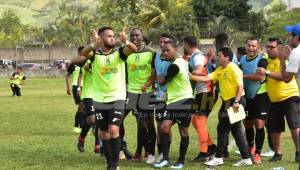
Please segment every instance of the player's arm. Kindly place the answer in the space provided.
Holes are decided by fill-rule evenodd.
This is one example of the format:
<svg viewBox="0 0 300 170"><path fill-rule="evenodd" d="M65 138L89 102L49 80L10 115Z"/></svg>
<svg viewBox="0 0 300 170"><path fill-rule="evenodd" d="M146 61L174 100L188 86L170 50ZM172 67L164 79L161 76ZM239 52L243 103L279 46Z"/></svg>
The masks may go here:
<svg viewBox="0 0 300 170"><path fill-rule="evenodd" d="M190 74L190 78L192 81L201 82L208 82L213 80L209 77L205 76L198 76Z"/></svg>
<svg viewBox="0 0 300 170"><path fill-rule="evenodd" d="M164 85L166 84L174 78L179 72L179 68L176 64L172 64L168 67L167 71L167 75L165 76L160 75L160 76L157 77L157 81L160 85Z"/></svg>
<svg viewBox="0 0 300 170"><path fill-rule="evenodd" d="M127 36L125 32L126 27L125 26L120 34L120 38L121 42L125 44L125 48L123 50L123 54L124 52L125 56L129 56L130 54L138 51L138 50L135 44L134 44L127 39Z"/></svg>
<svg viewBox="0 0 300 170"><path fill-rule="evenodd" d="M81 88L82 78L82 74L79 74L77 82L77 88L78 86L77 91L77 95L80 96L81 96L81 90L80 86Z"/></svg>
<svg viewBox="0 0 300 170"><path fill-rule="evenodd" d="M71 64L68 68L67 70L66 81L67 94L70 95L71 95L70 81L70 77L75 68L75 66Z"/></svg>
<svg viewBox="0 0 300 170"><path fill-rule="evenodd" d="M268 71L265 69L261 67L259 67L258 69L257 67L257 72L260 74L264 75L268 77L279 81L283 81L283 77L281 73L282 72L272 72Z"/></svg>
<svg viewBox="0 0 300 170"><path fill-rule="evenodd" d="M71 65L72 64L74 64L79 65L85 63L87 59L93 58L95 49L98 49L102 43L102 41L100 37L96 31L97 30L92 30L92 34L90 38L91 43L87 46L81 51L80 55L72 59Z"/></svg>
<svg viewBox="0 0 300 170"><path fill-rule="evenodd" d="M243 75L243 78L249 80L258 81L262 81L265 77L265 75L263 74L259 74L261 73L257 72L253 74ZM263 58L261 59L260 60L258 64L258 68L259 67L266 69L267 67L268 62L267 61L267 60Z"/></svg>

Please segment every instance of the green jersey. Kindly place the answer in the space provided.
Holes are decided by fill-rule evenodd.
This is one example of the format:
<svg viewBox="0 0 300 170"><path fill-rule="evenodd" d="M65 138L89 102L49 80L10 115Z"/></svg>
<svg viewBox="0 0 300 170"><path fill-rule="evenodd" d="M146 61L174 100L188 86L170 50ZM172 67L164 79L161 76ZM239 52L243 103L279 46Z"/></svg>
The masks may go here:
<svg viewBox="0 0 300 170"><path fill-rule="evenodd" d="M12 76L12 80L9 82L16 85L20 88L21 88L22 82L22 81L26 79L24 74L22 73L14 73Z"/></svg>
<svg viewBox="0 0 300 170"><path fill-rule="evenodd" d="M85 64L81 69L80 71L82 76L82 80L83 82L82 84L81 99L89 98L93 98L93 85L92 72L91 61L89 60L87 60Z"/></svg>
<svg viewBox="0 0 300 170"><path fill-rule="evenodd" d="M128 87L127 91L133 93L137 94L141 94L142 92L142 88L144 85L149 79L151 75L152 71L154 67L154 62L155 52L152 48L145 46L144 47L141 51L134 53L133 53L128 56L126 61L127 65L128 83ZM147 88L146 92L152 92L153 90L151 86Z"/></svg>
<svg viewBox="0 0 300 170"><path fill-rule="evenodd" d="M77 86L78 76L79 78L80 67L76 65L71 65L68 69L67 71L70 75L72 83L73 86Z"/></svg>
<svg viewBox="0 0 300 170"><path fill-rule="evenodd" d="M113 49L109 54L105 54L100 50L96 51L94 55L91 59L93 72L92 70L93 85L94 91L93 100L97 102L107 103L108 102L112 102L118 100L126 100L126 89L125 60L125 56L122 47L118 49Z"/></svg>
<svg viewBox="0 0 300 170"><path fill-rule="evenodd" d="M188 62L186 61L182 58L177 58L169 67L176 65L179 69L179 71L167 84L167 103L168 105L175 102L185 99L193 98L193 93L192 88L190 83L189 72ZM168 71L169 73L169 68Z"/></svg>

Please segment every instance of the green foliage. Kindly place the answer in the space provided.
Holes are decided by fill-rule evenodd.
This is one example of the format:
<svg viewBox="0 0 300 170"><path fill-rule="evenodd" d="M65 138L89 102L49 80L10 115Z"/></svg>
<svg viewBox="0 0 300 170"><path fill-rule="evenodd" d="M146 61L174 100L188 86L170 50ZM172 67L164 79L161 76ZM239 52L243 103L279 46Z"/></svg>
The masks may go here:
<svg viewBox="0 0 300 170"><path fill-rule="evenodd" d="M283 11L279 13L280 17L274 17L270 18L269 23L270 23L268 28L266 37L277 37L283 39L281 40L286 40L288 37L288 33L284 30L284 26L289 25L294 25L300 22L299 20L300 16L300 9L298 8L288 11Z"/></svg>

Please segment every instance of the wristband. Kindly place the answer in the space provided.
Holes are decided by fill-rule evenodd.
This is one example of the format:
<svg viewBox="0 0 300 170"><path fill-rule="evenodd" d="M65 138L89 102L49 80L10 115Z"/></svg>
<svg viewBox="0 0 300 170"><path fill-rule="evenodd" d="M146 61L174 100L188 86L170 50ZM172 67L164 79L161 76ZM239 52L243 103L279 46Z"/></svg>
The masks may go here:
<svg viewBox="0 0 300 170"><path fill-rule="evenodd" d="M90 46L93 50L95 48L95 44L93 43L91 43Z"/></svg>
<svg viewBox="0 0 300 170"><path fill-rule="evenodd" d="M267 70L266 72L266 76L268 76L270 73L271 72Z"/></svg>

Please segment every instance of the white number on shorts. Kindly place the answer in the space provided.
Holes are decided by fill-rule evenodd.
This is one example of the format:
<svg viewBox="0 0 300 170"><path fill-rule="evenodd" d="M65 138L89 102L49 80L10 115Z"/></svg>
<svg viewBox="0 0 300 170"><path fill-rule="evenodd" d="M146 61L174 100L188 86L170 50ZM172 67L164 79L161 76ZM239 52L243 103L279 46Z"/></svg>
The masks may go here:
<svg viewBox="0 0 300 170"><path fill-rule="evenodd" d="M96 119L98 120L103 119L102 114L100 113L96 113Z"/></svg>

